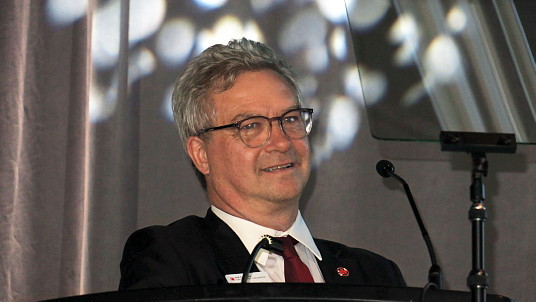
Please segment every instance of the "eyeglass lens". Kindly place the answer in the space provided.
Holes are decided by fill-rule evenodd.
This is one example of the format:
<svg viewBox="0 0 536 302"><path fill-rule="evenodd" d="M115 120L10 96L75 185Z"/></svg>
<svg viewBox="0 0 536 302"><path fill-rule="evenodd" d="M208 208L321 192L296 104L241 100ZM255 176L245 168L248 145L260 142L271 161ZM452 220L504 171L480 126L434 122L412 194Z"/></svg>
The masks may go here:
<svg viewBox="0 0 536 302"><path fill-rule="evenodd" d="M288 112L284 115L278 118L254 117L242 121L239 126L239 134L241 139L247 146L254 147L259 147L266 143L270 139L272 124L271 126L272 121L277 120L284 133L290 138L295 139L300 139L309 134L312 126L312 121L310 112L302 109L297 109Z"/></svg>

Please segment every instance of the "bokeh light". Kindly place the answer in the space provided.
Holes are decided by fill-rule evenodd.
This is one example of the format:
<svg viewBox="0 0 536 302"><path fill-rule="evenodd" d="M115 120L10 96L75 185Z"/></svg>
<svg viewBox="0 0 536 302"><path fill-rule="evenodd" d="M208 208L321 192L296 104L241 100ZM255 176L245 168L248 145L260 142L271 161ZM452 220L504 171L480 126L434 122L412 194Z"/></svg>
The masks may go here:
<svg viewBox="0 0 536 302"><path fill-rule="evenodd" d="M400 66L407 66L413 63L413 58L419 46L419 29L415 18L409 14L402 14L397 19L390 30L389 37L390 40L393 44L400 45L393 57L394 64Z"/></svg>
<svg viewBox="0 0 536 302"><path fill-rule="evenodd" d="M152 35L160 28L166 13L166 4L165 0L130 0L129 13L129 44L134 44Z"/></svg>
<svg viewBox="0 0 536 302"><path fill-rule="evenodd" d="M359 31L366 31L372 28L381 21L387 12L391 5L391 0L356 0L354 4L353 1L348 1L347 3L349 19L352 29Z"/></svg>
<svg viewBox="0 0 536 302"><path fill-rule="evenodd" d="M457 74L461 67L461 60L458 48L450 36L440 35L434 38L425 52L423 62L424 64L426 83L445 83L451 81Z"/></svg>
<svg viewBox="0 0 536 302"><path fill-rule="evenodd" d="M46 4L45 9L48 19L53 25L58 26L64 26L69 25L81 18L87 14L88 4L88 0L49 0Z"/></svg>
<svg viewBox="0 0 536 302"><path fill-rule="evenodd" d="M368 106L372 106L382 100L388 88L388 83L385 74L380 71L372 70L364 66L360 66L360 71L359 73L361 81L363 92L367 105Z"/></svg>
<svg viewBox="0 0 536 302"><path fill-rule="evenodd" d="M338 26L333 31L330 36L329 43L330 50L334 57L341 61L345 60L347 55L349 46L346 40L346 33L342 27Z"/></svg>
<svg viewBox="0 0 536 302"><path fill-rule="evenodd" d="M291 55L295 54L311 46L315 47L324 44L328 29L327 23L318 10L313 7L298 11L290 20L283 24L283 27L279 34L279 41L278 46L282 49L284 53Z"/></svg>
<svg viewBox="0 0 536 302"><path fill-rule="evenodd" d="M113 88L117 88L117 85L113 85L107 89L98 85L92 85L90 89L89 100L89 118L92 123L99 123L105 121L111 117L115 110L116 106L117 99L117 95L113 89Z"/></svg>
<svg viewBox="0 0 536 302"><path fill-rule="evenodd" d="M102 69L109 69L116 65L119 54L120 42L120 0L111 0L101 7L94 13L92 25L92 61L94 66L97 70Z"/></svg>
<svg viewBox="0 0 536 302"><path fill-rule="evenodd" d="M348 65L345 69L340 72L342 72L342 76L344 83L344 94L351 97L358 102L361 103L363 102L363 93L362 89L361 82L357 66L353 65Z"/></svg>
<svg viewBox="0 0 536 302"><path fill-rule="evenodd" d="M330 135L328 136L330 144L335 150L345 150L352 144L358 129L359 123L359 113L356 104L351 99L346 96L340 95L333 98L329 111L327 131Z"/></svg>
<svg viewBox="0 0 536 302"><path fill-rule="evenodd" d="M227 2L227 0L194 0L195 3L200 7L207 10L214 10L220 8L226 4Z"/></svg>
<svg viewBox="0 0 536 302"><path fill-rule="evenodd" d="M306 48L305 53L305 61L308 71L312 73L323 73L329 66L329 57L327 47L327 45L323 44L318 44L316 45L312 45Z"/></svg>
<svg viewBox="0 0 536 302"><path fill-rule="evenodd" d="M345 4L343 1L323 0L316 0L320 11L326 20L333 23L338 23L347 22L347 13Z"/></svg>
<svg viewBox="0 0 536 302"><path fill-rule="evenodd" d="M458 33L464 30L467 25L467 17L466 15L459 6L455 6L451 8L447 14L446 18L447 24L453 33Z"/></svg>
<svg viewBox="0 0 536 302"><path fill-rule="evenodd" d="M252 21L250 21L245 24L237 17L233 15L224 15L218 19L212 28L206 28L200 31L197 38L197 45L195 55L197 55L207 48L215 44L227 44L232 39L238 39L244 37L261 42L264 41L263 35L258 26Z"/></svg>
<svg viewBox="0 0 536 302"><path fill-rule="evenodd" d="M195 44L195 25L189 19L183 18L173 18L165 23L157 36L156 47L156 52L159 59L163 62L163 66L171 68L175 68L180 65L185 63L185 61L189 56Z"/></svg>
<svg viewBox="0 0 536 302"><path fill-rule="evenodd" d="M286 3L287 0L273 0L269 1L263 0L250 0L251 6L253 10L256 15L261 15L282 4Z"/></svg>
<svg viewBox="0 0 536 302"><path fill-rule="evenodd" d="M172 97L174 86L174 85L170 84L165 90L163 94L160 110L165 120L169 122L174 123L174 120L172 108L171 103L172 105Z"/></svg>
<svg viewBox="0 0 536 302"><path fill-rule="evenodd" d="M156 59L152 51L144 47L135 50L129 57L128 70L128 84L130 85L135 82L140 80L140 79L153 73L156 68Z"/></svg>

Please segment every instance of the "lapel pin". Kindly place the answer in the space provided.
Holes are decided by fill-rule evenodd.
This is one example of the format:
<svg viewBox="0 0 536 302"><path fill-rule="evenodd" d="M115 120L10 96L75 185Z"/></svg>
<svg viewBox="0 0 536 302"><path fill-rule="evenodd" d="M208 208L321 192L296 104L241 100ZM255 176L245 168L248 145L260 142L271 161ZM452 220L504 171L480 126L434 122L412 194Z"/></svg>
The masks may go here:
<svg viewBox="0 0 536 302"><path fill-rule="evenodd" d="M349 270L343 267L338 267L337 270L338 275L342 277L346 277L349 276Z"/></svg>

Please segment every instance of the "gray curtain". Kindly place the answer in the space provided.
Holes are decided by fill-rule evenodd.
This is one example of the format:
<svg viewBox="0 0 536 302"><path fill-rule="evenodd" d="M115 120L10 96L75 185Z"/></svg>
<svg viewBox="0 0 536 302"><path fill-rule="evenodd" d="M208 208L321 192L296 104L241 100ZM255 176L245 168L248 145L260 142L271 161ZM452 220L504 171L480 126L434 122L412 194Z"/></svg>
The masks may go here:
<svg viewBox="0 0 536 302"><path fill-rule="evenodd" d="M1 236L1 263L2 271L0 300L29 299L50 296L53 291L59 294L73 294L80 291L84 241L83 229L87 227L86 206L89 202L87 182L88 138L89 124L87 119L88 55L87 23L82 21L67 32L61 33L48 32L41 22L42 1L2 1L1 20L2 33L1 106L0 130L1 152L1 187L0 195L2 219Z"/></svg>
<svg viewBox="0 0 536 302"><path fill-rule="evenodd" d="M50 1L0 0L0 301L29 301L113 290L117 288L122 247L129 234L136 229L153 224L167 224L187 215L204 215L208 204L183 151L172 123L161 116L165 91L184 65L166 66L157 62L151 76L136 77L129 65L140 49L153 47L157 43L154 37L133 44L128 41L129 12L136 1L118 1L116 30L118 34L116 63L106 70L96 69L91 45L98 7L117 1L90 1L83 15L68 25L52 27L45 16ZM356 66L349 42L347 64L335 62L321 74L315 74L320 87L307 97L315 109L315 129L311 139L315 153L315 168L302 201L302 212L314 236L369 249L393 260L400 266L409 286L422 287L426 282L429 259L403 191L392 179L383 179L374 172L374 164L385 157L394 162L398 171L410 184L435 246L444 271L447 289L468 290L465 284L471 265L470 224L466 216L469 209L470 159L465 153L442 153L437 143L383 141L372 139L362 100L349 103L339 97L347 92L338 78L350 66ZM536 190L533 182L536 171L536 148L525 144L515 155L489 155L490 172L485 181L487 186L489 219L486 226L487 270L490 275L490 292L503 294L519 301L536 301L536 293L530 282L536 273L536 242L533 238L536 227ZM282 24L295 24L292 9L303 13L301 21L319 15L313 2L291 1L289 5L278 4L264 11L263 30L268 44L280 47L300 73L311 73L301 65L306 53L285 49L280 43L285 37L276 30ZM318 151L335 143L326 137L330 108L341 104L356 112L351 143L326 154ZM243 1L230 1L221 13L200 9L189 1L167 1L167 20L177 16L216 23L218 15L233 12L238 15L252 9ZM108 93L114 101L113 113L100 120L92 120L91 91L93 83L108 83ZM343 22L323 28L314 22L315 34L331 33L340 28L350 42L348 23Z"/></svg>
<svg viewBox="0 0 536 302"><path fill-rule="evenodd" d="M45 1L1 1L0 17L1 35L0 51L2 60L0 92L0 214L0 301L31 300L73 295L101 290L112 290L117 282L117 263L125 237L136 227L136 216L138 153L138 106L128 106L125 85L118 85L118 114L104 123L92 126L89 119L89 96L92 73L91 62L91 40L92 6L88 8L89 13L70 26L54 30L44 21ZM126 68L118 69L119 77L126 78Z"/></svg>

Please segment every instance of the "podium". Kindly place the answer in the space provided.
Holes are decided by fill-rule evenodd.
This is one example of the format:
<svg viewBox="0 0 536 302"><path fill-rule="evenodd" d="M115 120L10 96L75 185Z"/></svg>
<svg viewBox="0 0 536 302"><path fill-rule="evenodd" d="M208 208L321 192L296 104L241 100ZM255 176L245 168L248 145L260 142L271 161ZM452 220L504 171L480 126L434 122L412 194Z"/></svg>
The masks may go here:
<svg viewBox="0 0 536 302"><path fill-rule="evenodd" d="M315 283L307 284L261 283L254 283L250 284L231 284L196 286L188 286L108 292L47 300L47 302L122 301L140 302L145 301L253 301L350 301L383 302L419 302L423 301L430 302L455 302L472 301L470 292L431 289L426 292L425 299L422 299L423 289L410 287L403 288L387 287L377 287L350 285L322 284ZM503 296L487 294L487 302L512 302L513 300Z"/></svg>

